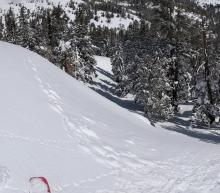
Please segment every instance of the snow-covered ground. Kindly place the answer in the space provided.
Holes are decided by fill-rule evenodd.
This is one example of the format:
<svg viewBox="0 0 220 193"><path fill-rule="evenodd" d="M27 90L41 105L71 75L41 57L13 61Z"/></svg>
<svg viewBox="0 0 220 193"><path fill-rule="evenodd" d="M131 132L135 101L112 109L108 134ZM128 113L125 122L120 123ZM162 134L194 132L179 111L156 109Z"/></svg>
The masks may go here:
<svg viewBox="0 0 220 193"><path fill-rule="evenodd" d="M98 21L97 21L93 19L92 18L91 23L93 23L97 26L105 27L105 26L111 29L112 28L122 28L127 29L129 26L129 24L136 20L139 21L141 20L135 15L131 14L130 15L130 19L128 18L117 17L117 14L114 14L114 17L109 20L109 23L108 20L105 16L102 16L102 11L97 11L97 13Z"/></svg>
<svg viewBox="0 0 220 193"><path fill-rule="evenodd" d="M58 4L62 6L71 20L75 20L75 16L71 9L67 6L66 6L69 1L70 0L48 0L50 1L44 0L0 0L0 15L5 12L10 8L12 8L15 13L15 14L19 14L19 10L22 4L23 5L32 11L36 11L37 9L42 7L45 8L49 8L53 6L54 5L58 5ZM74 0L77 4L82 3L82 0ZM49 1L49 5L48 3Z"/></svg>
<svg viewBox="0 0 220 193"><path fill-rule="evenodd" d="M204 4L220 4L220 0L198 0L199 3Z"/></svg>
<svg viewBox="0 0 220 193"><path fill-rule="evenodd" d="M0 42L0 56L1 60L0 81L1 94L0 107L0 152L1 156L0 163L0 193L23 193L28 192L28 178L35 176L44 176L48 178L53 193L66 193L70 192L85 193L168 193L220 193L220 146L218 138L207 140L197 137L191 137L163 128L155 128L149 125L147 119L136 114L96 93L85 85L75 80L36 54L14 45ZM109 63L107 58L96 57L104 81L104 74L111 75Z"/></svg>
<svg viewBox="0 0 220 193"><path fill-rule="evenodd" d="M10 3L34 3L38 4L46 2L48 0L1 0L2 2L7 4ZM50 2L57 3L65 4L69 2L69 0L49 0ZM73 0L76 2L83 2L80 0Z"/></svg>
<svg viewBox="0 0 220 193"><path fill-rule="evenodd" d="M11 6L15 12L15 13L19 13L20 5L21 4L22 4L29 9L33 11L37 9L38 7L42 7L47 8L45 7L50 7L53 5L59 5L63 6L63 7L71 21L75 20L75 11L74 11L66 5L71 1L69 0L51 0L47 1L50 3L49 6L46 0L1 0L0 5L0 9L4 10L8 10ZM97 26L104 26L110 28L108 29L114 28L118 28L116 29L123 28L128 28L129 24L133 22L135 20L141 20L136 16L130 13L130 18L125 18L117 17L117 14L114 14L114 18L112 18L109 22L105 16L102 16L103 11L97 11L97 17L100 19L97 21L91 18L91 23L93 23ZM73 0L76 4L76 6L84 1L80 0Z"/></svg>

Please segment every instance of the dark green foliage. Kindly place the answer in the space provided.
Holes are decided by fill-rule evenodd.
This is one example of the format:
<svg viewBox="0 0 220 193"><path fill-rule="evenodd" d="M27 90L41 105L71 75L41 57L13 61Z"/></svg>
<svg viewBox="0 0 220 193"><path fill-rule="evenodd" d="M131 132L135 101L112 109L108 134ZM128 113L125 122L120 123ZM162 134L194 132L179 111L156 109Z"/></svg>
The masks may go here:
<svg viewBox="0 0 220 193"><path fill-rule="evenodd" d="M12 9L10 8L8 12L5 15L5 30L4 39L9 42L11 43L15 43L17 38L16 35L17 29L17 25L15 15Z"/></svg>
<svg viewBox="0 0 220 193"><path fill-rule="evenodd" d="M124 74L125 66L123 56L123 52L122 47L119 43L115 48L115 53L112 57L111 60L112 66L112 70L114 77L115 82L119 83L122 82Z"/></svg>

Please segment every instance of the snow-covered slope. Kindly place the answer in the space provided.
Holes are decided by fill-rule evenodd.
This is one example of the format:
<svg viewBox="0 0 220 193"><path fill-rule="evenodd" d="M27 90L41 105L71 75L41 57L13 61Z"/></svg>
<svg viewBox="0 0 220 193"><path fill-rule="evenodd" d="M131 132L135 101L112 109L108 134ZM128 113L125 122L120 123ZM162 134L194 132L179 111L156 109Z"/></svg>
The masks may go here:
<svg viewBox="0 0 220 193"><path fill-rule="evenodd" d="M97 17L100 19L97 21L94 19L90 20L92 21L90 22L95 24L95 26L107 27L111 29L112 28L120 28L127 29L129 27L130 23L131 23L136 20L139 21L141 21L139 20L141 19L136 16L132 14L130 14L131 19L119 17L117 17L117 14L114 14L114 18L111 18L108 22L108 19L107 18L102 16L103 11L97 11Z"/></svg>
<svg viewBox="0 0 220 193"><path fill-rule="evenodd" d="M220 4L220 0L198 0L199 3L204 4Z"/></svg>
<svg viewBox="0 0 220 193"><path fill-rule="evenodd" d="M7 3L42 3L48 1L46 0L1 0L2 2ZM50 2L57 3L65 4L70 1L69 0L50 0ZM80 0L73 0L76 2L83 2Z"/></svg>
<svg viewBox="0 0 220 193"><path fill-rule="evenodd" d="M52 192L65 193L75 192L80 193L141 193L145 192L152 193L190 193L220 193L220 148L218 138L208 140L193 138L167 130L150 126L145 118L128 111L99 95L81 83L75 80L36 54L14 45L0 42L0 58L1 62L0 79L1 96L0 105L0 193L21 193L28 192L28 178L35 176L44 176L48 178L51 186ZM106 64L102 64L103 69Z"/></svg>
<svg viewBox="0 0 220 193"><path fill-rule="evenodd" d="M69 10L71 9L67 7L67 5L69 2L69 0L1 0L0 7L0 9L7 10L11 7L16 13L20 9L20 5L22 5L31 10L32 11L36 10L38 7L42 7L47 8L52 6L53 5L58 5L58 4L64 7L65 10L68 15L69 17L70 15L70 19L74 19L76 17L72 14L68 13L72 11ZM73 1L77 4L76 5L83 2L82 0L75 0Z"/></svg>
<svg viewBox="0 0 220 193"><path fill-rule="evenodd" d="M24 6L34 12L37 8L41 7L48 8L46 7L51 7L53 5L61 5L67 14L70 19L73 20L75 19L75 13L67 4L71 1L69 0L48 0L50 1L42 0L1 0L0 6L0 10L8 10L11 6L15 12L15 13L19 13L20 5L24 5ZM90 23L94 23L97 26L112 28L128 28L129 24L133 22L135 20L140 20L138 17L133 14L130 13L130 18L125 18L117 17L117 14L114 14L114 18L112 18L108 22L108 19L104 16L103 15L104 11L97 11L97 15L98 21L91 19ZM85 2L81 0L73 0L76 4L75 3L76 6L80 4L81 3Z"/></svg>

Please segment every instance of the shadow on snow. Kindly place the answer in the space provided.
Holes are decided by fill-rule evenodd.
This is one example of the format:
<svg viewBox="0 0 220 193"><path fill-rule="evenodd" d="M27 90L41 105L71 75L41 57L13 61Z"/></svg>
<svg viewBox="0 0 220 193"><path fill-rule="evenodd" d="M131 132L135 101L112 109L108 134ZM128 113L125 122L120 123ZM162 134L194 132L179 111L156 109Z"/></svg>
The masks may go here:
<svg viewBox="0 0 220 193"><path fill-rule="evenodd" d="M111 93L103 91L102 89L92 88L94 91L108 99L115 103L121 107L129 110L130 111L134 112L139 111L143 111L143 108L134 102L135 101L130 100L122 99L111 94Z"/></svg>
<svg viewBox="0 0 220 193"><path fill-rule="evenodd" d="M191 129L190 117L192 116L192 110L187 110L182 113L178 113L175 117L169 120L169 122L174 124L175 125L171 126L162 125L162 128L189 136L200 140L204 142L216 144L220 144L220 135L219 133L212 130L208 131L206 132L208 133L201 132L197 129ZM98 88L89 87L99 94L110 100L115 103L121 107L129 110L130 111L143 115L143 114L139 112L143 112L143 107L137 104L132 100L128 100L126 99L120 98L114 95L114 89L116 85L113 81L109 81L102 79L99 80L102 82L96 82L96 85L100 87ZM113 75L98 67L97 70L98 72L112 80L113 80ZM191 103L187 103L189 104L184 104L190 106L194 105ZM204 132L204 128L201 127L202 128Z"/></svg>
<svg viewBox="0 0 220 193"><path fill-rule="evenodd" d="M114 95L114 89L116 86L116 85L113 80L113 75L110 73L98 67L95 69L101 74L107 77L113 81L109 81L104 79L100 79L101 82L96 82L95 84L100 88L97 88L89 87L99 94L103 96L109 100L110 100L115 103L121 107L129 110L130 111L139 113L136 111L143 111L143 107L142 107L134 102L133 100L125 99L118 97Z"/></svg>
<svg viewBox="0 0 220 193"><path fill-rule="evenodd" d="M203 125L199 125L195 128L192 127L190 119L192 116L192 110L187 110L182 113L177 113L175 117L170 119L169 122L174 124L174 126L167 126L163 125L163 129L164 128L168 130L177 132L200 140L204 142L216 144L220 144L220 133L219 133L213 130L218 130L218 128L208 128ZM193 106L193 103L187 103L189 104L185 104L185 106Z"/></svg>
<svg viewBox="0 0 220 193"><path fill-rule="evenodd" d="M162 127L170 131L174 131L191 137L198 139L205 142L216 144L220 144L220 134L216 132L212 131L210 133L210 131L206 133L203 133L195 129L189 129L188 127L184 127L186 128L179 126L181 125L177 125L173 126L164 126Z"/></svg>

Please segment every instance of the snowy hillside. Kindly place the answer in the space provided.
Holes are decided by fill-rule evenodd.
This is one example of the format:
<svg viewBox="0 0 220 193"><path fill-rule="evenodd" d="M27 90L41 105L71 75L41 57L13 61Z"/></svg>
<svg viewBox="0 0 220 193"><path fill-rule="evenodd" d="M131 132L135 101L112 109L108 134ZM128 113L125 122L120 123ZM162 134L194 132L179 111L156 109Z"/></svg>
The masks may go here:
<svg viewBox="0 0 220 193"><path fill-rule="evenodd" d="M66 13L71 20L75 20L75 13L67 4L71 1L69 0L51 0L47 1L37 0L3 0L0 5L0 9L7 10L11 7L12 7L15 12L15 13L19 13L20 5L24 5L24 6L32 11L34 11L39 7L43 7L45 8L50 7L53 5L61 5L64 9ZM101 15L106 12L102 11L98 11L97 14L98 21L94 19L91 19L90 23L94 23L96 25L94 26L108 27L109 29L114 28L122 28L127 29L130 23L136 20L140 21L140 19L135 15L130 13L130 18L125 18L117 17L117 14L114 14L114 18L111 18L110 22L105 16ZM76 7L81 3L85 3L84 1L80 0L74 0L73 2L75 3Z"/></svg>
<svg viewBox="0 0 220 193"><path fill-rule="evenodd" d="M21 193L28 192L28 178L35 176L44 176L48 178L53 193L68 193L72 192L83 193L141 193L145 192L152 193L205 193L209 192L216 193L220 192L220 151L219 140L204 140L190 137L160 128L155 128L149 125L147 120L118 106L114 103L106 99L64 73L36 54L16 46L1 42L0 47L1 68L0 75L1 96L0 107L0 150L1 154L0 165L0 193ZM98 60L106 61L107 66L107 60L98 57ZM100 64L100 68L105 66L105 64Z"/></svg>
<svg viewBox="0 0 220 193"><path fill-rule="evenodd" d="M23 4L26 7L32 10L37 9L35 8L39 6L48 7L47 1L37 0L1 0L4 2L1 2L0 7L2 9L6 9L6 11L10 7L14 8L15 10L17 9L19 4ZM61 4L63 6L64 6L70 1L68 0L61 0L63 1L57 0L49 0L50 4L52 4L52 3L56 5ZM74 0L74 2L79 3L83 2L80 0Z"/></svg>
<svg viewBox="0 0 220 193"><path fill-rule="evenodd" d="M39 3L46 2L46 0L41 1L43 0L1 0L5 3ZM66 3L70 1L67 0L61 0L63 1L57 0L50 0L50 2L57 3ZM81 0L74 0L77 2L81 2Z"/></svg>
<svg viewBox="0 0 220 193"><path fill-rule="evenodd" d="M203 4L220 4L220 0L200 0L197 2L199 2Z"/></svg>

